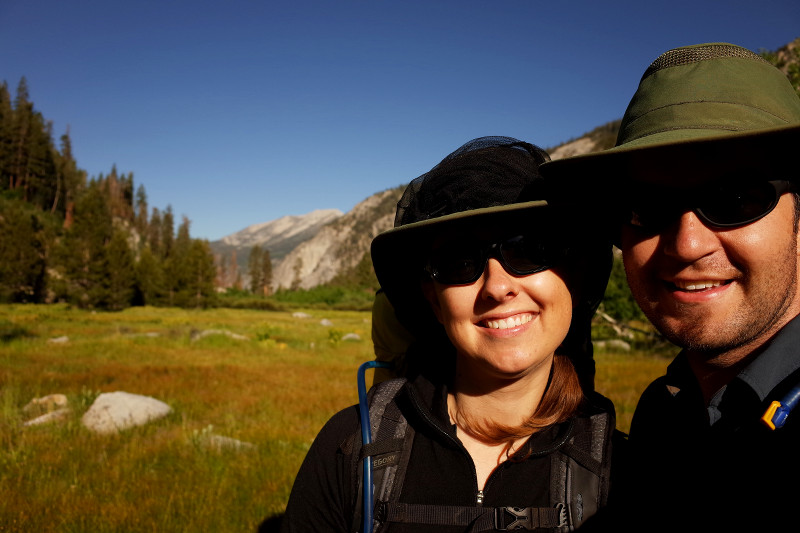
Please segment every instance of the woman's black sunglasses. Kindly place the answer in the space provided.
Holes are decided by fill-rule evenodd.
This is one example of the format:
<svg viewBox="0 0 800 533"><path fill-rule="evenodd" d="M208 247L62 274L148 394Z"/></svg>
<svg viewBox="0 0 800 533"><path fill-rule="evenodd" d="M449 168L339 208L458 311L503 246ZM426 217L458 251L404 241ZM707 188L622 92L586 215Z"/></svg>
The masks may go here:
<svg viewBox="0 0 800 533"><path fill-rule="evenodd" d="M688 193L692 198L678 198L674 195L666 197L658 192L639 193L626 210L625 223L651 233L656 233L663 230L679 218L682 213L691 210L708 226L719 228L730 228L744 225L757 221L771 212L777 204L782 194L793 190L791 182L784 180L762 181L750 180L724 183L696 194Z"/></svg>
<svg viewBox="0 0 800 533"><path fill-rule="evenodd" d="M434 249L430 256L425 269L432 278L439 283L447 285L461 285L473 283L481 277L491 256L496 258L508 273L519 276L528 275L545 270L553 266L564 257L567 251L556 246L548 246L541 239L525 235L518 235L491 243L468 241L449 242Z"/></svg>

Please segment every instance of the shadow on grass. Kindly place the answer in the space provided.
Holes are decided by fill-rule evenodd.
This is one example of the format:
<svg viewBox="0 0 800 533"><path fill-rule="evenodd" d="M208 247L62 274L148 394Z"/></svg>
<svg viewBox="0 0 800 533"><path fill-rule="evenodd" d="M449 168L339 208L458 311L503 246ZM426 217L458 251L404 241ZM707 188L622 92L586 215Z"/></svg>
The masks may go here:
<svg viewBox="0 0 800 533"><path fill-rule="evenodd" d="M283 517L282 513L281 515L275 515L266 519L260 524L258 528L257 533L275 533L279 532L281 524Z"/></svg>

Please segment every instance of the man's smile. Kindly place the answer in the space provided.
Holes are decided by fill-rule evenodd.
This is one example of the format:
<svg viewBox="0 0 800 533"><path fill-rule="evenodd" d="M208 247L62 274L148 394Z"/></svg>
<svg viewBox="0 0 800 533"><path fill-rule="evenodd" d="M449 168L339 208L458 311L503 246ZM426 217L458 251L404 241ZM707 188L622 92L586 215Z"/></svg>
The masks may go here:
<svg viewBox="0 0 800 533"><path fill-rule="evenodd" d="M721 285L730 283L730 280L693 280L689 281L679 280L675 280L671 282L666 282L676 290L691 292L696 291L700 291L721 286Z"/></svg>

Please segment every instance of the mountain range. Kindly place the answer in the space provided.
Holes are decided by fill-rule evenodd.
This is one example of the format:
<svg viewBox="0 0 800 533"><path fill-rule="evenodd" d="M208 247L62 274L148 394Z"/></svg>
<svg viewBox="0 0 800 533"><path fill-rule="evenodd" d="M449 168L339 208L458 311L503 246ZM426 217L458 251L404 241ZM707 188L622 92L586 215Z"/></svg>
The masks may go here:
<svg viewBox="0 0 800 533"><path fill-rule="evenodd" d="M269 251L272 262L272 291L280 289L307 289L326 283L357 266L369 251L370 242L378 233L392 228L397 202L404 191L405 185L373 194L345 213L335 209L319 209L304 215L285 216L275 220L252 225L210 244L220 270L219 283L222 287L249 286L248 265L250 250L257 245ZM619 120L602 126L583 136L548 150L552 159L587 153L612 146L619 126Z"/></svg>
<svg viewBox="0 0 800 533"><path fill-rule="evenodd" d="M252 247L258 245L270 252L273 270L271 289L311 288L325 283L356 269L368 254L371 240L379 233L392 227L397 203L405 186L374 193L358 204L348 214L332 209L316 210L304 215L283 217L273 221L253 225L209 244L215 254L219 272L218 285L225 287L240 285L247 288L247 261ZM606 149L614 146L621 121L617 120L603 125L582 136L547 150L552 160ZM800 37L772 53L765 53L764 57L787 75L790 81L800 94Z"/></svg>

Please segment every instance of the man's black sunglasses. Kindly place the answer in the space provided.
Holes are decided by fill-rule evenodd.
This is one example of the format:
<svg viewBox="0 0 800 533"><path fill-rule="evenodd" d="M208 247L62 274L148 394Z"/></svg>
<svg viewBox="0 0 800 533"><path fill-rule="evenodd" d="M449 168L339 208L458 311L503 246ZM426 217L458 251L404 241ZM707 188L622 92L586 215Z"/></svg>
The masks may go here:
<svg viewBox="0 0 800 533"><path fill-rule="evenodd" d="M673 195L667 197L655 191L640 192L627 209L623 222L648 232L655 233L663 230L679 218L682 213L692 210L707 226L719 228L731 228L752 223L764 217L774 209L783 193L793 190L791 182L784 180L763 181L751 180L725 183L707 189L697 194L686 192L692 198L678 198Z"/></svg>
<svg viewBox="0 0 800 533"><path fill-rule="evenodd" d="M548 269L560 261L567 254L566 250L557 246L546 245L541 239L525 235L518 235L492 243L465 241L450 242L433 249L425 269L432 278L439 283L447 285L461 285L473 283L481 277L491 256L496 258L508 273L519 276L528 275Z"/></svg>

